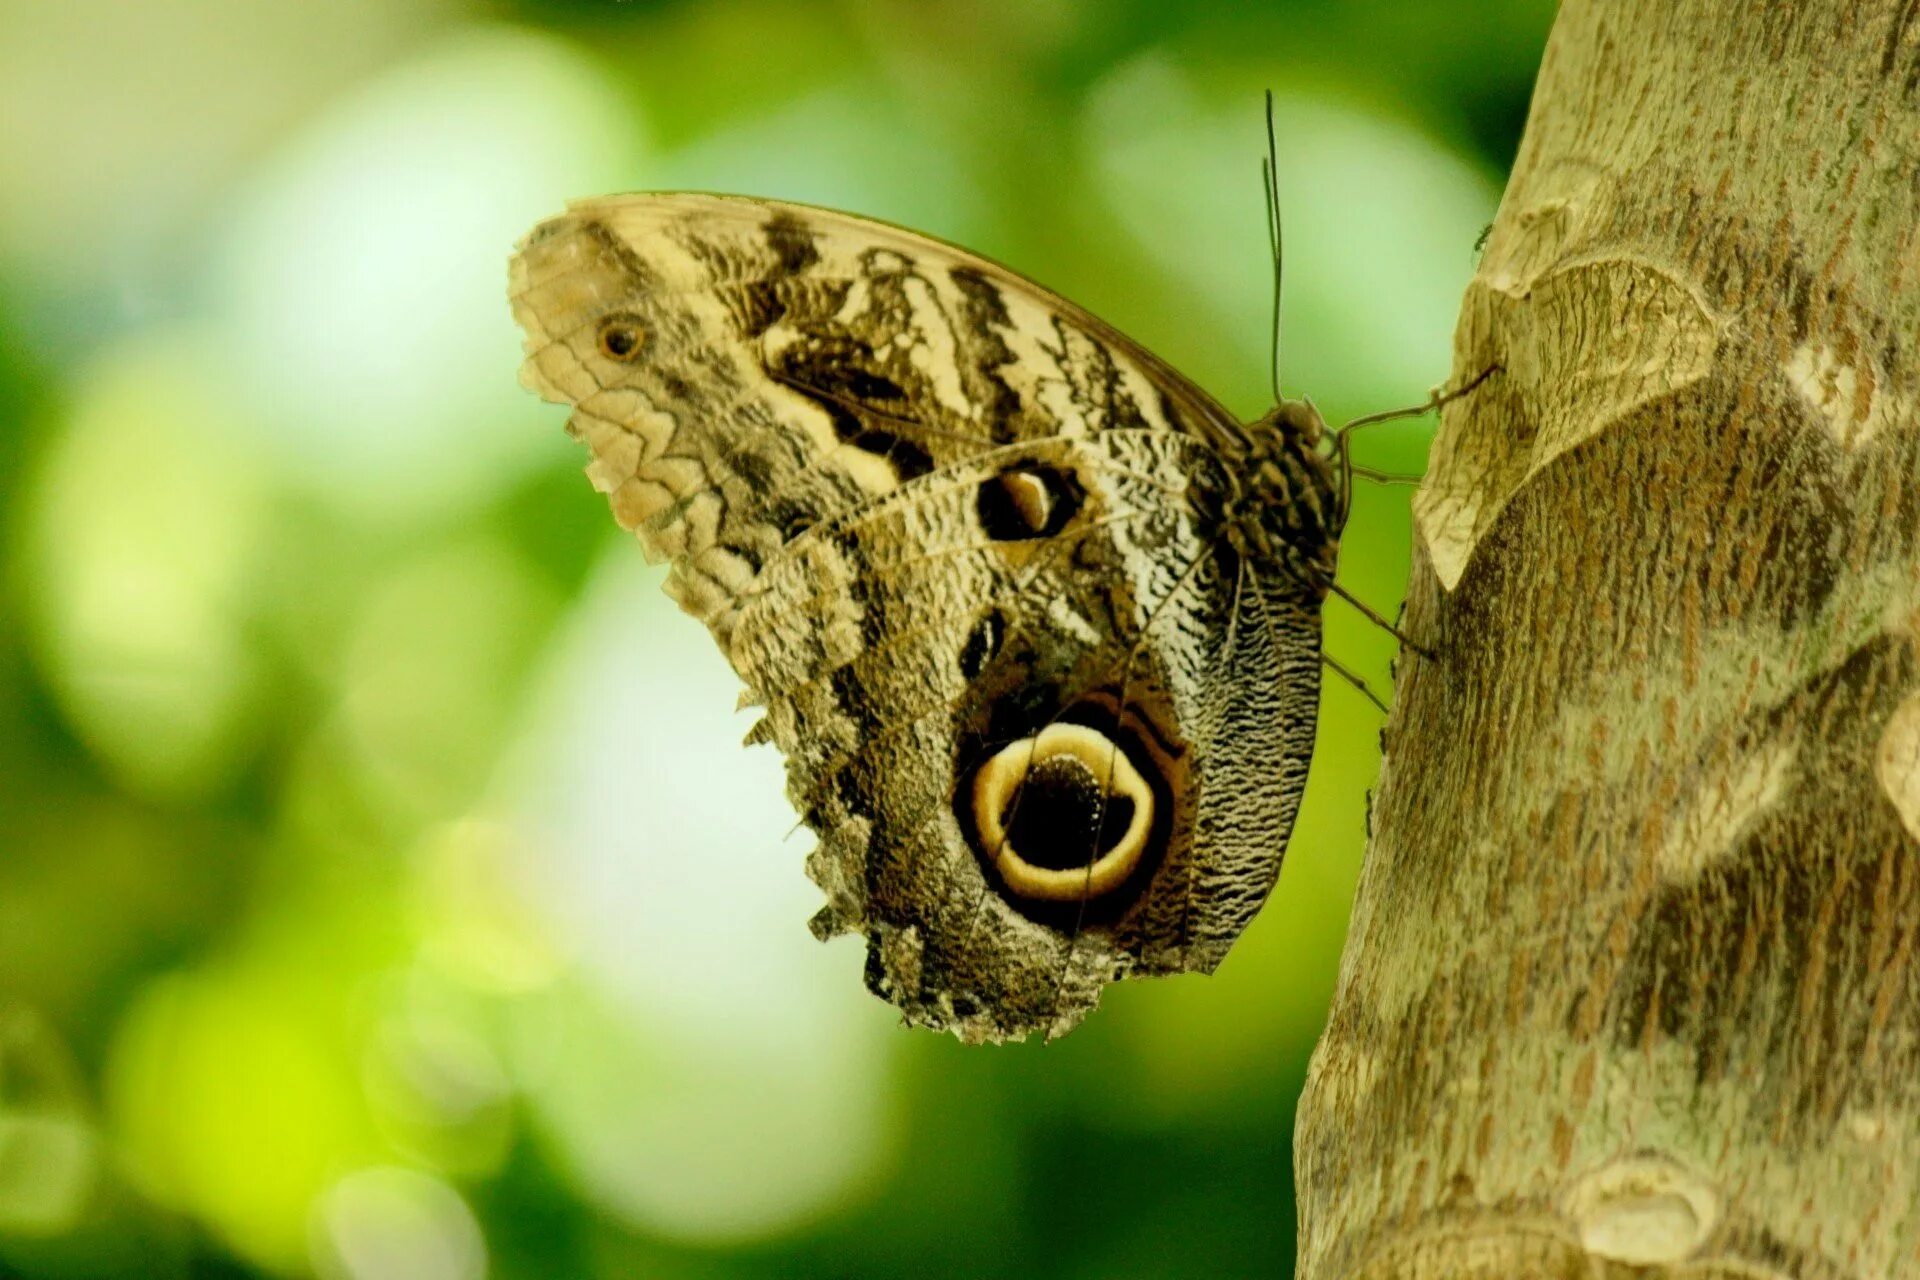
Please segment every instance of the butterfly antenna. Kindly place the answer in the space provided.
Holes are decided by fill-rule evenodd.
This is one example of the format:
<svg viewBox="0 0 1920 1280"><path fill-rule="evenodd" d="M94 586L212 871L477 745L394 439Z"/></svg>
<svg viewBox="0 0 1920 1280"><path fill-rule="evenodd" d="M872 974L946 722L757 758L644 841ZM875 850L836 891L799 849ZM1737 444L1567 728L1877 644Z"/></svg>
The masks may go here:
<svg viewBox="0 0 1920 1280"><path fill-rule="evenodd" d="M1281 328L1281 303L1283 272L1283 247L1280 208L1277 191L1277 148L1274 123L1273 93L1268 89L1265 93L1265 122L1267 141L1267 155L1262 162L1264 199L1273 269L1273 279L1270 336L1270 384L1276 406L1283 400L1280 388L1279 367Z"/></svg>

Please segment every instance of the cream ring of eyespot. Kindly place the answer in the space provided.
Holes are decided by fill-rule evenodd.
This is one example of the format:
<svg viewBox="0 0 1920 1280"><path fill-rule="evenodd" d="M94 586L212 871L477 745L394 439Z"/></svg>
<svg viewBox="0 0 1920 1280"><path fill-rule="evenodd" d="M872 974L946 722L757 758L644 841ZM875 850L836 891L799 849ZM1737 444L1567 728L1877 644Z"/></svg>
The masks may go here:
<svg viewBox="0 0 1920 1280"><path fill-rule="evenodd" d="M1074 724L1055 724L1001 749L976 772L973 788L973 816L982 845L1008 887L1020 896L1049 901L1072 902L1096 898L1124 884L1146 853L1154 816L1154 792L1120 746L1095 728ZM1029 861L1014 847L1005 823L1030 768L1043 760L1062 755L1076 758L1098 779L1106 780L1106 795L1128 799L1134 807L1128 827L1112 848L1089 865L1065 868L1044 867Z"/></svg>

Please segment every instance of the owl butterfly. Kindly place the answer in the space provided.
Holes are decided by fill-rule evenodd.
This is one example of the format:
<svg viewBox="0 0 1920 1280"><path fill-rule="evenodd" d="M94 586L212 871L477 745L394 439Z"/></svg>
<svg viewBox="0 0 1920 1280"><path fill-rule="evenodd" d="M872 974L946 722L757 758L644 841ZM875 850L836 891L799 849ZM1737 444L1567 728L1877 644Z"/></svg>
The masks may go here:
<svg viewBox="0 0 1920 1280"><path fill-rule="evenodd" d="M1077 306L996 264L930 238L848 215L758 199L694 194L635 194L580 201L528 234L511 262L511 305L525 336L524 384L573 410L568 429L592 451L587 473L652 559L669 561L668 593L706 625L764 713L749 741L773 741L786 756L791 801L819 838L807 868L827 898L811 925L818 936L865 934L868 985L915 1022L981 1041L1068 1030L1118 977L1213 970L1273 887L1308 769L1322 660L1319 619L1347 501L1328 432L1310 405L1289 400L1247 425L1160 360Z"/></svg>

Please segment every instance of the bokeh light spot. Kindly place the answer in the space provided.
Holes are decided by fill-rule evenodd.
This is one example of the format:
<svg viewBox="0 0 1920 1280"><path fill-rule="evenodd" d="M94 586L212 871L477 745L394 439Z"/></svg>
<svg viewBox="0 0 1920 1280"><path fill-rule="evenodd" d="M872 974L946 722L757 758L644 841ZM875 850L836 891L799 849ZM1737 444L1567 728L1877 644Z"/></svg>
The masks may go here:
<svg viewBox="0 0 1920 1280"><path fill-rule="evenodd" d="M449 1184L419 1171L384 1166L350 1174L332 1186L320 1204L315 1231L315 1266L324 1280L479 1280L487 1274L486 1251L477 1221L460 1195Z"/></svg>
<svg viewBox="0 0 1920 1280"><path fill-rule="evenodd" d="M636 549L622 542L593 581L556 654L513 766L531 890L578 956L578 977L520 1005L514 1055L536 1111L583 1192L622 1218L675 1238L713 1242L777 1236L854 1201L875 1179L892 1147L888 1049L896 1018L861 988L857 947L815 943L804 923L822 900L802 871L808 837L788 840L795 818L782 797L778 756L740 746L751 718L733 710L739 686L699 625L675 612Z"/></svg>
<svg viewBox="0 0 1920 1280"><path fill-rule="evenodd" d="M491 492L561 451L536 404L515 387L520 345L503 298L507 256L519 235L571 196L638 184L636 111L586 55L562 40L512 28L467 33L348 95L277 153L240 202L232 230L223 288L228 347L251 397L272 410L267 440L292 477L353 509L411 509Z"/></svg>
<svg viewBox="0 0 1920 1280"><path fill-rule="evenodd" d="M177 800L201 794L223 782L241 762L257 674L246 609L259 540L269 513L266 481L240 441L245 435L225 389L205 375L209 349L203 334L163 333L103 353L82 379L63 430L46 454L35 479L25 554L34 650L75 730L128 788Z"/></svg>
<svg viewBox="0 0 1920 1280"><path fill-rule="evenodd" d="M58 1235L75 1227L87 1206L98 1176L99 1142L85 1110L79 1068L66 1047L43 1020L23 1008L0 1013L0 1234L31 1237Z"/></svg>
<svg viewBox="0 0 1920 1280"><path fill-rule="evenodd" d="M109 1100L122 1149L138 1181L154 1199L204 1218L242 1253L270 1267L290 1268L306 1260L309 1207L339 1169L365 1157L367 1137L361 1094L345 1053L311 1003L290 997L302 979L267 966L253 972L226 968L167 977L147 988L122 1023L109 1067Z"/></svg>
<svg viewBox="0 0 1920 1280"><path fill-rule="evenodd" d="M1291 91L1276 96L1275 114L1286 259L1282 378L1291 395L1307 389L1322 406L1397 387L1406 402L1416 402L1449 371L1451 334L1461 292L1475 267L1471 247L1498 201L1496 186L1461 157L1411 126L1325 98ZM1174 59L1155 52L1119 67L1094 89L1082 119L1083 145L1112 215L1140 247L1183 284L1195 307L1221 320L1217 331L1232 337L1216 351L1171 327L1157 350L1220 393L1243 387L1265 408L1271 277L1258 168L1266 146L1257 78L1232 97L1203 91Z"/></svg>

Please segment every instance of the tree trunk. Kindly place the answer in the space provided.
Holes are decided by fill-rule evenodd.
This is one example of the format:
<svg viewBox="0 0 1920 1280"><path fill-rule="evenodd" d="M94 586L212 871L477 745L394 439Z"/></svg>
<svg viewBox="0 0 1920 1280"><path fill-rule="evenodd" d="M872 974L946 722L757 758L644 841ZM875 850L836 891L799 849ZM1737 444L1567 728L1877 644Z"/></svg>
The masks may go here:
<svg viewBox="0 0 1920 1280"><path fill-rule="evenodd" d="M1920 1276L1920 412L1920 0L1567 0L1550 40L1523 146L1455 337L1457 382L1498 361L1502 371L1447 410L1421 495L1406 629L1438 656L1404 657L1370 843L1335 1004L1302 1101L1296 1138L1304 1278L1684 1276L1712 1278Z"/></svg>

